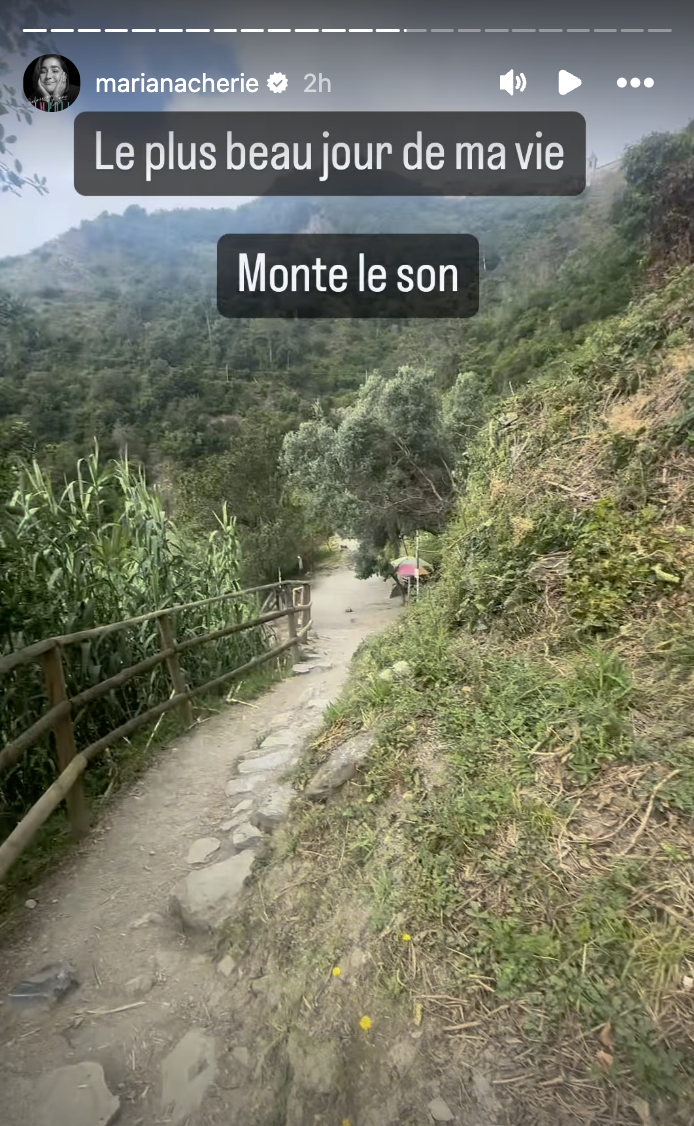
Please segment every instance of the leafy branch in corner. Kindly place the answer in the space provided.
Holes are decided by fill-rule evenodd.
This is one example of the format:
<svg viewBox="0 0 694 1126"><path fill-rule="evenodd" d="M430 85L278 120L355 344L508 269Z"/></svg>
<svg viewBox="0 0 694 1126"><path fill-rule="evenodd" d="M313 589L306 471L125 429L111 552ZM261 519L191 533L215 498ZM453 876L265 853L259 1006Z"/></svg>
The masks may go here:
<svg viewBox="0 0 694 1126"><path fill-rule="evenodd" d="M3 125L0 121L0 182L2 182L2 192L10 191L17 195L21 194L21 189L26 186L32 186L40 195L47 194L46 177L40 178L36 173L31 178L23 174L23 167L19 159L15 158L8 146L16 143L17 137L13 134L6 134ZM0 94L0 116L15 112L20 123L23 117L28 124L32 124L32 112L18 104L15 88L3 84L3 89L7 94Z"/></svg>
<svg viewBox="0 0 694 1126"><path fill-rule="evenodd" d="M26 35L23 31L23 26L29 19L33 23L39 22L41 4L18 5L19 6L5 16L0 34L0 74L6 73L10 68L5 56L16 54L23 55L29 50L45 51L45 42L34 35ZM2 191L20 195L23 188L29 186L42 195L47 194L46 177L41 178L35 173L31 177L24 174L22 164L9 147L17 142L17 135L5 133L5 127L0 121L0 182ZM29 103L20 103L17 99L17 90L4 83L0 89L0 118L15 113L17 121L31 125L33 110ZM51 6L52 15L65 15L69 9L59 3Z"/></svg>

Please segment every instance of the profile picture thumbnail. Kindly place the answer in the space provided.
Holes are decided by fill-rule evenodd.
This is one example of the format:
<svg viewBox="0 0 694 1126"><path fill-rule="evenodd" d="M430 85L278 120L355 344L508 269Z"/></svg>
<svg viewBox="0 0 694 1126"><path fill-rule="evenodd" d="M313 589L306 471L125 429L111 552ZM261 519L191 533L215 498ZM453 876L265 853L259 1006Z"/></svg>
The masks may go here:
<svg viewBox="0 0 694 1126"><path fill-rule="evenodd" d="M69 59L57 54L45 54L33 60L26 69L23 82L24 93L28 100L36 109L47 112L56 112L66 109L73 104L79 95L80 87L80 78L79 71Z"/></svg>

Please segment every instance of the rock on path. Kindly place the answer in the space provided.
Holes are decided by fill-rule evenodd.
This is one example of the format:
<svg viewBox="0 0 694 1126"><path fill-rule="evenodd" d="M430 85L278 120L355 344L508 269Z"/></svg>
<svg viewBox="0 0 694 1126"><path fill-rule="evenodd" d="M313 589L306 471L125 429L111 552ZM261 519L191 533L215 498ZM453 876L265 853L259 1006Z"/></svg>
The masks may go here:
<svg viewBox="0 0 694 1126"><path fill-rule="evenodd" d="M258 754L263 754L278 749L296 748L302 744L303 740L303 736L301 732L292 726L292 718L289 717L286 728L282 729L276 729L262 740L258 749ZM256 753L251 752L251 758Z"/></svg>
<svg viewBox="0 0 694 1126"><path fill-rule="evenodd" d="M196 930L210 930L219 926L231 916L241 893L245 879L250 873L254 858L251 850L246 850L228 859L190 873L173 891L170 905L171 913L178 917L186 927Z"/></svg>
<svg viewBox="0 0 694 1126"><path fill-rule="evenodd" d="M285 770L299 762L300 752L298 748L289 746L258 757L253 757L243 760L239 765L239 773L244 774L253 774L261 772Z"/></svg>
<svg viewBox="0 0 694 1126"><path fill-rule="evenodd" d="M60 1000L80 984L73 968L67 962L59 962L45 967L36 973L16 984L8 994L8 1002L11 1008L27 1008L40 1005L47 1006Z"/></svg>
<svg viewBox="0 0 694 1126"><path fill-rule="evenodd" d="M263 838L263 834L261 830L249 823L244 823L233 833L232 839L234 847L240 850L252 848L260 842Z"/></svg>
<svg viewBox="0 0 694 1126"><path fill-rule="evenodd" d="M107 1126L114 1121L120 1110L120 1101L107 1087L102 1066L98 1063L90 1061L59 1068L46 1074L39 1082L36 1092L35 1126Z"/></svg>
<svg viewBox="0 0 694 1126"><path fill-rule="evenodd" d="M366 759L373 744L373 732L364 731L349 739L335 748L328 759L317 771L306 788L305 795L312 800L324 800L333 791L355 776L359 767Z"/></svg>
<svg viewBox="0 0 694 1126"><path fill-rule="evenodd" d="M202 838L194 842L189 851L187 857L187 863L191 865L198 865L206 862L213 854L219 850L221 842L216 838Z"/></svg>
<svg viewBox="0 0 694 1126"><path fill-rule="evenodd" d="M269 832L276 828L285 820L288 815L291 803L294 797L294 789L287 783L272 786L259 801L249 816L250 823L260 829Z"/></svg>
<svg viewBox="0 0 694 1126"><path fill-rule="evenodd" d="M226 785L225 790L226 797L233 798L241 794L244 798L261 787L268 785L268 778L261 773L252 775L248 774L232 778Z"/></svg>
<svg viewBox="0 0 694 1126"><path fill-rule="evenodd" d="M177 1126L187 1121L200 1107L208 1089L215 1079L217 1072L217 1053L214 1039L197 1027L187 1032L172 1051L166 1057L161 1064L162 1084L162 1111L166 1121Z"/></svg>
<svg viewBox="0 0 694 1126"><path fill-rule="evenodd" d="M439 1096L432 1100L428 1106L428 1110L435 1122L450 1122L454 1120L454 1116L447 1103Z"/></svg>

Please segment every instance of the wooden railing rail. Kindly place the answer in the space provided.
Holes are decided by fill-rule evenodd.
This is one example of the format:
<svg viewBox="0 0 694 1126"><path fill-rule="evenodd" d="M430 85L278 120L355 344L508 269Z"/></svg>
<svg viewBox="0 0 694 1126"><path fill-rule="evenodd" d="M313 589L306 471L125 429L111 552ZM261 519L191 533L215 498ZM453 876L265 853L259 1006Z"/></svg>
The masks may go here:
<svg viewBox="0 0 694 1126"><path fill-rule="evenodd" d="M5 656L0 657L0 675L10 671L17 666L28 663L39 657L56 643L63 646L95 638L173 613L201 607L227 600L233 600L251 594L267 590L273 590L290 587L297 584L292 581L285 581L281 583L273 583L233 592L194 602L162 608L137 617L84 630L71 634L52 637L32 644Z"/></svg>
<svg viewBox="0 0 694 1126"><path fill-rule="evenodd" d="M0 658L0 674L39 659L43 667L49 710L34 723L0 751L0 772L16 765L24 753L48 731L53 729L60 774L0 846L0 882L31 841L37 831L62 801L66 802L71 833L77 840L87 832L90 821L81 777L91 760L108 748L174 708L180 708L186 727L194 723L191 701L196 695L216 688L289 650L296 660L300 640L306 636L312 625L310 584L288 581L255 587L199 601L160 609L138 617L40 641ZM62 650L66 646L149 621L156 619L161 641L159 652L69 698L63 673ZM134 677L166 661L173 690L170 698L142 712L81 751L76 751L72 718L75 712L125 684ZM289 639L254 657L246 663L194 688L186 688L178 656L205 643L264 625L285 616L288 624ZM174 618L178 612L263 592L273 592L279 609L179 642L174 638Z"/></svg>
<svg viewBox="0 0 694 1126"><path fill-rule="evenodd" d="M26 750L37 742L41 736L54 727L55 722L63 716L71 712L70 701L63 701L53 707L41 717L12 742L6 745L0 753L0 773L16 764Z"/></svg>

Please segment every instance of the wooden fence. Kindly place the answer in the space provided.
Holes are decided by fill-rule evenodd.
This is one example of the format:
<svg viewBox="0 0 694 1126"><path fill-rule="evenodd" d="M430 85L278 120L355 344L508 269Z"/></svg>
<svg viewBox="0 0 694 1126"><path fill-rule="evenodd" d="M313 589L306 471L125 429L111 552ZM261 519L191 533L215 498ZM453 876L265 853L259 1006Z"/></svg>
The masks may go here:
<svg viewBox="0 0 694 1126"><path fill-rule="evenodd" d="M159 610L138 617L40 641L0 658L0 676L20 666L37 661L41 662L49 707L44 715L0 751L0 773L10 768L50 730L54 734L59 775L0 846L0 882L29 844L40 827L65 799L71 834L77 840L89 830L89 815L81 776L91 760L109 747L170 710L179 707L186 727L194 723L191 701L194 696L216 688L287 651L298 657L300 642L312 626L310 584L284 581ZM63 648L156 619L161 645L159 652L71 697L67 694L62 655ZM72 717L76 710L121 687L134 677L165 661L173 689L169 699L142 712L81 751L76 750ZM283 619L287 620L288 638L240 666L194 688L186 688L178 656L203 644ZM179 642L175 638L175 615L180 612L264 592L266 596L258 617ZM277 608L265 611L272 604Z"/></svg>

